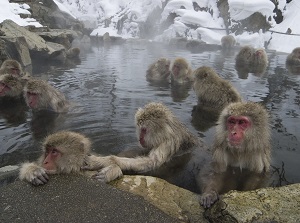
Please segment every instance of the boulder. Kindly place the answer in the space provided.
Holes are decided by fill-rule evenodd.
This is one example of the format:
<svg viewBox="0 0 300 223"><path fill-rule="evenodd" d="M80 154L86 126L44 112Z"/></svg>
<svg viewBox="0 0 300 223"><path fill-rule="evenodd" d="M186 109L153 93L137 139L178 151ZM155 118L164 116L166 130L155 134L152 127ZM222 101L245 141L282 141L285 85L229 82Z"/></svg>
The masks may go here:
<svg viewBox="0 0 300 223"><path fill-rule="evenodd" d="M18 25L14 22L11 20L4 20L0 25L0 33L4 36L8 38L11 38L24 37L28 46L29 51L30 53L31 59L35 59L35 58L39 59L44 58L44 59L55 58L55 55L58 55L62 53L61 51L65 51L64 47L55 47L49 46L45 40L35 33L29 31L25 28Z"/></svg>
<svg viewBox="0 0 300 223"><path fill-rule="evenodd" d="M155 177L147 176L138 176L140 175L131 176L127 175L122 178L118 180L111 182L111 186L112 185L119 189L123 190L139 195L143 197L149 202L163 211L174 218L184 222L209 222L203 218L204 209L200 205L198 201L198 195L185 189L176 186L168 183L167 181Z"/></svg>
<svg viewBox="0 0 300 223"><path fill-rule="evenodd" d="M205 213L206 218L211 222L233 223L234 222L244 223L255 222L278 222L293 223L300 222L300 184L293 184L287 186L271 188L273 187L259 189L257 190L245 192L232 191L226 194L216 203L209 209Z"/></svg>

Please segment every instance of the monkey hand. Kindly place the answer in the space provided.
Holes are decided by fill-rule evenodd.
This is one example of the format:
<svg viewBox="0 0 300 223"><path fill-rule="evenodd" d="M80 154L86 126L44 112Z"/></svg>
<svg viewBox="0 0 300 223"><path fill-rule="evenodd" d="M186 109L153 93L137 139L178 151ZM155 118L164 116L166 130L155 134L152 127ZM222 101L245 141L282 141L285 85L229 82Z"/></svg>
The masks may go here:
<svg viewBox="0 0 300 223"><path fill-rule="evenodd" d="M45 184L48 182L49 178L44 168L35 164L36 163L24 163L21 168L20 171L19 177L22 181L23 180L27 181L36 186Z"/></svg>
<svg viewBox="0 0 300 223"><path fill-rule="evenodd" d="M213 204L219 199L219 196L217 192L212 190L212 191L207 192L203 193L200 197L200 203L204 208L208 208Z"/></svg>
<svg viewBox="0 0 300 223"><path fill-rule="evenodd" d="M118 165L114 164L111 165L104 168L92 177L95 179L99 180L99 181L107 183L116 179L122 176L123 176L122 170L121 169Z"/></svg>
<svg viewBox="0 0 300 223"><path fill-rule="evenodd" d="M81 170L98 170L105 167L112 165L111 156L104 156L88 155L90 156L86 156L84 162L85 163L84 166L81 167Z"/></svg>

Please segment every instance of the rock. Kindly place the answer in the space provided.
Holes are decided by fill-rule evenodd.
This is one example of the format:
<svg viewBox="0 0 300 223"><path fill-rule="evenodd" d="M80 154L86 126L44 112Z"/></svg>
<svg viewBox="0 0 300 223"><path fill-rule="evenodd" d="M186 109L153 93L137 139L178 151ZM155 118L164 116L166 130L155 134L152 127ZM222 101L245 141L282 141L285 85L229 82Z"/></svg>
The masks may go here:
<svg viewBox="0 0 300 223"><path fill-rule="evenodd" d="M169 215L181 221L186 222L208 222L203 216L204 209L200 205L197 198L197 194L193 193L189 191L171 184L161 179L149 176L138 176L140 175L133 176L125 175L124 177L118 180L111 182L111 184L117 188L142 196L148 201Z"/></svg>
<svg viewBox="0 0 300 223"><path fill-rule="evenodd" d="M25 28L18 25L14 22L11 20L4 20L0 25L0 33L3 33L3 36L5 36L9 38L24 37L28 46L31 57L31 59L35 59L35 58L39 59L44 58L44 59L55 58L56 56L57 55L62 53L61 51L66 49L59 47L57 47L49 46L45 40L38 35L34 33L29 31Z"/></svg>
<svg viewBox="0 0 300 223"><path fill-rule="evenodd" d="M13 38L7 37L3 36L5 37L0 37L0 40L1 64L4 60L9 59L14 59L20 62L20 63L26 71L31 71L31 67L32 63L28 47L28 45L25 38L23 37L17 37Z"/></svg>
<svg viewBox="0 0 300 223"><path fill-rule="evenodd" d="M243 192L232 191L226 194L216 203L209 209L205 213L206 218L208 218L210 222L218 222L227 223L237 222L241 223L256 222L278 222L293 223L300 222L300 184L294 184L286 186L273 188L264 188L253 191Z"/></svg>
<svg viewBox="0 0 300 223"><path fill-rule="evenodd" d="M71 46L72 41L76 38L78 38L78 34L74 31L73 30L61 29L50 29L49 31L43 32L34 32L37 34L41 37L46 41L52 42L56 43L61 44L67 49L69 49Z"/></svg>

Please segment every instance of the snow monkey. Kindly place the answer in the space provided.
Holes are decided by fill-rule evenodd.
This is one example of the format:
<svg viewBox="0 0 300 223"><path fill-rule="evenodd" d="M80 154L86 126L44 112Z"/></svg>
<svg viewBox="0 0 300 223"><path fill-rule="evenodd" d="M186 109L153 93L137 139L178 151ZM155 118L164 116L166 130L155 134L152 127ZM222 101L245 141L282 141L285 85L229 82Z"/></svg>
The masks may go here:
<svg viewBox="0 0 300 223"><path fill-rule="evenodd" d="M19 98L22 96L23 88L22 81L17 77L11 74L2 74L4 75L0 75L0 97Z"/></svg>
<svg viewBox="0 0 300 223"><path fill-rule="evenodd" d="M167 80L170 75L170 60L166 58L159 58L159 59L151 64L146 72L146 79L150 81L156 81L163 80Z"/></svg>
<svg viewBox="0 0 300 223"><path fill-rule="evenodd" d="M70 59L74 58L78 58L80 53L80 49L77 47L73 47L69 49L66 51L66 57Z"/></svg>
<svg viewBox="0 0 300 223"><path fill-rule="evenodd" d="M243 46L245 47L242 47L236 57L236 66L246 66L250 65L251 62L253 57L254 51L255 51L253 47L247 46Z"/></svg>
<svg viewBox="0 0 300 223"><path fill-rule="evenodd" d="M6 59L2 64L0 68L0 75L5 74L9 74L13 75L17 77L21 77L23 74L22 68L19 62L15 60L11 59Z"/></svg>
<svg viewBox="0 0 300 223"><path fill-rule="evenodd" d="M231 102L239 102L243 100L238 92L229 81L222 79L211 67L203 66L198 68L194 72L195 82L194 80L193 88L198 97L198 104L202 104L216 108L221 110Z"/></svg>
<svg viewBox="0 0 300 223"><path fill-rule="evenodd" d="M293 51L287 56L286 63L288 65L296 65L300 66L300 47L296 47L298 48L293 49Z"/></svg>
<svg viewBox="0 0 300 223"><path fill-rule="evenodd" d="M69 105L64 95L52 86L45 81L43 80L34 79L30 79L25 86L23 92L26 103L31 109L35 111L40 110L48 110L59 113L62 112L67 112Z"/></svg>
<svg viewBox="0 0 300 223"><path fill-rule="evenodd" d="M82 135L78 133L69 131L61 131L47 136L43 143L42 148L43 153L39 159L35 162L29 163L29 162L22 164L20 171L19 178L22 180L28 181L34 185L42 185L48 182L49 178L48 175L52 174L69 173L76 173L80 172L80 168L84 163L85 157L89 154L90 150L91 143L89 139Z"/></svg>
<svg viewBox="0 0 300 223"><path fill-rule="evenodd" d="M172 81L174 81L178 83L183 83L191 81L194 79L192 73L193 73L191 68L189 64L186 59L179 57L174 60L171 66L171 73Z"/></svg>
<svg viewBox="0 0 300 223"><path fill-rule="evenodd" d="M104 168L94 176L97 179L104 182L109 182L123 175L123 172L130 171L136 174L139 173L148 173L166 165L174 158L178 155L189 152L201 143L196 136L193 135L166 106L161 103L152 102L143 107L138 109L135 115L135 121L137 137L139 141L142 151L131 158L116 156L113 155L109 156L110 162L110 166L103 166L103 158L95 156L91 156L87 157L87 165L83 167L83 169L94 170Z"/></svg>
<svg viewBox="0 0 300 223"><path fill-rule="evenodd" d="M270 132L268 120L268 113L260 104L252 102L237 102L228 105L221 113L216 128L216 134L212 149L212 159L210 163L204 166L200 171L197 180L201 191L200 202L205 208L209 207L217 200L219 195L227 192L230 190L253 190L265 186L268 180L270 165L271 153L270 136Z"/></svg>
<svg viewBox="0 0 300 223"><path fill-rule="evenodd" d="M236 42L235 38L231 35L225 35L227 36L223 36L221 39L221 43L222 49L227 50L231 49L235 46Z"/></svg>

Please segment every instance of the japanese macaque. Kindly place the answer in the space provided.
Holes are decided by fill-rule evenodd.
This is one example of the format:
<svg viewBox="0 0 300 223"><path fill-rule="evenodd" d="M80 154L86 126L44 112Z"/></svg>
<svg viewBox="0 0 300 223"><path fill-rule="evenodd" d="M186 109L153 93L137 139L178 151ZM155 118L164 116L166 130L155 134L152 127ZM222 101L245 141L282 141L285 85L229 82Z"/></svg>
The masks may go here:
<svg viewBox="0 0 300 223"><path fill-rule="evenodd" d="M66 51L66 57L70 59L74 58L78 58L80 53L80 49L78 47L74 47L69 49Z"/></svg>
<svg viewBox="0 0 300 223"><path fill-rule="evenodd" d="M6 59L2 64L0 68L0 75L5 74L9 74L13 75L17 77L21 77L23 74L22 68L19 62L15 60L11 59Z"/></svg>
<svg viewBox="0 0 300 223"><path fill-rule="evenodd" d="M174 159L181 154L187 153L201 144L197 137L192 134L164 104L152 102L148 104L143 108L139 108L135 115L135 121L137 136L142 150L136 154L135 158L131 152L130 156L134 158L121 157L112 155L108 156L110 160L110 165L106 166L103 165L103 157L89 156L83 169L94 170L103 169L94 176L97 179L104 182L109 182L123 175L123 172L130 171L134 173L140 173L152 175L148 173L162 168Z"/></svg>
<svg viewBox="0 0 300 223"><path fill-rule="evenodd" d="M293 65L300 66L300 47L296 47L298 48L293 49L293 51L287 56L286 63L288 65Z"/></svg>
<svg viewBox="0 0 300 223"><path fill-rule="evenodd" d="M105 34L104 32L103 38L103 42L106 42L107 43L111 41L111 40L110 36L108 32L106 32Z"/></svg>
<svg viewBox="0 0 300 223"><path fill-rule="evenodd" d="M195 80L193 86L193 88L196 93L198 97L198 104L203 104L207 106L213 107L221 110L231 102L239 102L243 100L237 90L233 87L231 83L223 79L211 68L206 66L198 67L194 72Z"/></svg>
<svg viewBox="0 0 300 223"><path fill-rule="evenodd" d="M231 49L235 46L236 42L235 38L231 35L226 35L228 36L223 36L221 39L221 43L222 49L226 50Z"/></svg>
<svg viewBox="0 0 300 223"><path fill-rule="evenodd" d="M146 72L146 79L150 81L154 81L167 80L170 75L170 60L166 58L159 58L158 60L151 64Z"/></svg>
<svg viewBox="0 0 300 223"><path fill-rule="evenodd" d="M263 49L256 49L254 52L253 56L252 61L249 66L251 74L252 73L256 76L262 76L265 72L268 65L268 58L265 50Z"/></svg>
<svg viewBox="0 0 300 223"><path fill-rule="evenodd" d="M59 91L45 81L43 80L34 79L30 79L26 84L23 92L26 103L31 109L35 111L42 110L47 110L60 113L61 112L67 112L68 108L69 108L69 104L64 95L64 94Z"/></svg>
<svg viewBox="0 0 300 223"><path fill-rule="evenodd" d="M19 98L22 96L23 88L22 81L17 77L11 74L3 74L5 75L0 75L0 97Z"/></svg>
<svg viewBox="0 0 300 223"><path fill-rule="evenodd" d="M19 175L19 179L27 181L34 185L42 185L47 183L49 179L49 175L54 174L58 174L79 173L81 167L85 161L85 157L89 155L91 143L89 139L82 135L78 133L69 131L61 131L50 135L46 137L42 145L42 154L36 162L29 163L29 162L22 164Z"/></svg>
<svg viewBox="0 0 300 223"><path fill-rule="evenodd" d="M216 127L216 134L212 150L212 158L211 162L201 169L197 179L202 193L200 197L200 203L206 208L211 206L217 200L219 195L227 192L230 190L253 190L265 186L268 180L270 165L271 153L270 136L270 132L268 120L268 113L260 104L252 102L243 103L237 102L229 105L223 110L218 120L218 124Z"/></svg>
<svg viewBox="0 0 300 223"><path fill-rule="evenodd" d="M175 59L171 66L171 73L172 81L174 81L178 83L183 83L193 81L194 78L192 74L193 73L191 68L189 64L186 60L186 59L180 57Z"/></svg>
<svg viewBox="0 0 300 223"><path fill-rule="evenodd" d="M253 47L247 46L243 46L245 47L242 47L236 57L236 65L239 66L246 66L250 65L250 64L253 59L252 60L253 56L253 55L255 51Z"/></svg>

